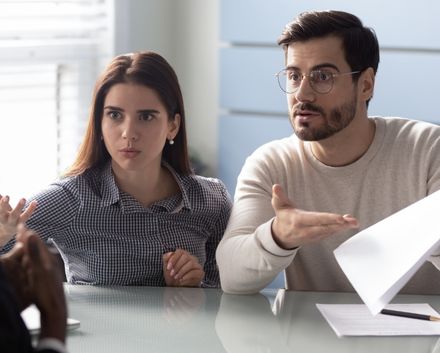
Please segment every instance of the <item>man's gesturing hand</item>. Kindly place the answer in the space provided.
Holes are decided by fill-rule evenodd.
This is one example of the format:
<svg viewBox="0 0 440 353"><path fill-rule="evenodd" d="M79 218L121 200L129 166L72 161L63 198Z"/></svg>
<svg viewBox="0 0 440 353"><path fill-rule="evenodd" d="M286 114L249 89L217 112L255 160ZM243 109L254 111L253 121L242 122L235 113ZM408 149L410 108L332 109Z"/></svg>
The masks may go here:
<svg viewBox="0 0 440 353"><path fill-rule="evenodd" d="M358 227L358 221L350 215L342 215L330 213L312 212L297 209L292 201L286 195L280 185L274 184L272 190L272 205L276 216L272 224L272 234L275 241L278 245L285 249L292 249L308 243L318 241L321 239L345 230Z"/></svg>

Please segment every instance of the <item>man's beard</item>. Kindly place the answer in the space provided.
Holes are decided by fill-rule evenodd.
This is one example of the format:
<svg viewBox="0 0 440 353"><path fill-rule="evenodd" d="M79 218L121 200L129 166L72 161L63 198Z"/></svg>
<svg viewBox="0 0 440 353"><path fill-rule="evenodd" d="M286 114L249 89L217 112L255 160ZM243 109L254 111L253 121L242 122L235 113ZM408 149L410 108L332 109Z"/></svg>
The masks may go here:
<svg viewBox="0 0 440 353"><path fill-rule="evenodd" d="M303 110L307 110L320 113L324 121L322 125L316 128L312 127L307 123L302 123L298 129L296 128L292 118L291 122L295 133L299 139L306 141L317 141L325 139L333 135L342 130L349 125L354 118L356 113L357 97L354 95L353 99L336 108L332 109L328 116L321 107L308 103L304 103L300 104L293 109L293 115L296 111Z"/></svg>

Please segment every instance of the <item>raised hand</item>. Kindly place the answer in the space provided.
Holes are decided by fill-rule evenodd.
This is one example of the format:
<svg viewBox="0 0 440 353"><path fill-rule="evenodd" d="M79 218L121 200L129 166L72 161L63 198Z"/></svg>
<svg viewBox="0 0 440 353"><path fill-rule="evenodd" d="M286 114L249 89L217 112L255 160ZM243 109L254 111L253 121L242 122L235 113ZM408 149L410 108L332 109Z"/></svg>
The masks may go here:
<svg viewBox="0 0 440 353"><path fill-rule="evenodd" d="M61 271L54 255L50 253L46 246L37 234L21 225L18 230L17 237L17 241L24 244L24 259L23 263L27 276L30 294L32 302L36 305L40 312L41 328L41 332L40 337L51 337L56 338L63 342L65 341L65 336L67 316L67 308L65 300Z"/></svg>
<svg viewBox="0 0 440 353"><path fill-rule="evenodd" d="M163 270L165 281L167 286L175 286L198 287L200 284L205 274L201 265L199 264L198 259L183 249L177 249L176 251L163 254Z"/></svg>
<svg viewBox="0 0 440 353"><path fill-rule="evenodd" d="M33 201L29 204L27 208L23 210L26 203L26 200L22 198L13 209L11 206L9 196L4 196L0 195L0 246L5 245L17 232L17 228L18 224L26 222L35 210L37 206L37 202Z"/></svg>
<svg viewBox="0 0 440 353"><path fill-rule="evenodd" d="M24 251L24 244L21 242L17 242L13 248L7 253L1 256L0 257L0 261L11 288L14 292L14 297L16 298L20 311L23 310L32 303L32 297L27 274L23 267Z"/></svg>
<svg viewBox="0 0 440 353"><path fill-rule="evenodd" d="M350 215L342 215L330 213L316 212L311 212L297 209L292 201L288 199L280 185L274 184L272 190L272 206L275 212L276 216L272 224L272 235L277 244L283 248L288 249L292 249L308 243L315 242L332 235L349 229L358 227L358 223L356 219Z"/></svg>

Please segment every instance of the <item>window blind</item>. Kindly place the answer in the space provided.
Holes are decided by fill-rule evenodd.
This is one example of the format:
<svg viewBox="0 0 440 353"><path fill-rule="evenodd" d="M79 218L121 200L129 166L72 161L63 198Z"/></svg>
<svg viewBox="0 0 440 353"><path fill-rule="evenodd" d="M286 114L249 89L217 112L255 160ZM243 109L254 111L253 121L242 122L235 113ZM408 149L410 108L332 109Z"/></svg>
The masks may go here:
<svg viewBox="0 0 440 353"><path fill-rule="evenodd" d="M72 162L83 135L94 83L98 74L111 55L112 31L111 24L113 0L83 0L43 1L35 0L21 1L17 0L9 1L0 0L0 107L1 111L0 120L0 194L7 194L17 201L19 197L26 197L43 188L62 173Z"/></svg>

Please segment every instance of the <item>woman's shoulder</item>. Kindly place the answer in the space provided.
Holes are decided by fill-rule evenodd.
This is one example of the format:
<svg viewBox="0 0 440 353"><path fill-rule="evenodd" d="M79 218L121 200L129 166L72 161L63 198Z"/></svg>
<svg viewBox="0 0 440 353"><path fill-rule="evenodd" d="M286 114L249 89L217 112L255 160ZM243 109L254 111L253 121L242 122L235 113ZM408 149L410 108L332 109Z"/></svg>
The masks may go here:
<svg viewBox="0 0 440 353"><path fill-rule="evenodd" d="M192 174L182 178L187 182L185 183L187 183L192 186L198 186L205 189L210 190L218 191L222 190L226 190L226 188L224 184L220 179L213 177L204 176L195 174Z"/></svg>
<svg viewBox="0 0 440 353"><path fill-rule="evenodd" d="M46 191L52 194L68 194L72 197L77 198L81 195L89 192L96 193L100 189L101 181L101 172L96 169L91 169L77 175L72 175L62 176L58 179L50 184Z"/></svg>
<svg viewBox="0 0 440 353"><path fill-rule="evenodd" d="M182 177L183 185L186 190L190 196L197 196L206 198L226 200L224 199L231 199L225 185L220 179L214 177L210 177L193 174L186 176Z"/></svg>
<svg viewBox="0 0 440 353"><path fill-rule="evenodd" d="M60 177L60 178L50 183L49 185L35 193L30 197L29 197L28 201L36 200L40 203L44 203L46 202L53 203L54 201L65 202L68 200L75 199L78 192L77 193L76 177Z"/></svg>

